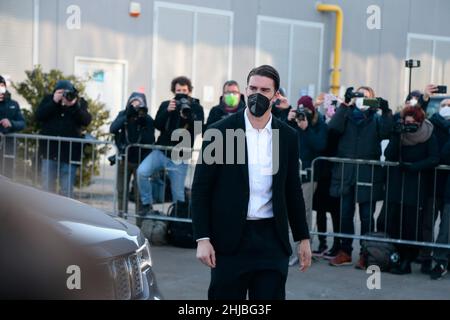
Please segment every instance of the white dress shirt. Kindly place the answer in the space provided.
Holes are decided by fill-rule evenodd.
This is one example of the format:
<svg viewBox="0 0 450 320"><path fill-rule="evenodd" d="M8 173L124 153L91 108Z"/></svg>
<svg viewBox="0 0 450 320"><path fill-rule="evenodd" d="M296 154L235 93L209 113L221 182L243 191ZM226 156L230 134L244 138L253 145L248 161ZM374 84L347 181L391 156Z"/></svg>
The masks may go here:
<svg viewBox="0 0 450 320"><path fill-rule="evenodd" d="M247 220L255 220L273 218L272 195L272 114L267 124L264 129L254 129L247 116L248 108L244 113L245 121L248 162L248 167L250 194L247 215Z"/></svg>

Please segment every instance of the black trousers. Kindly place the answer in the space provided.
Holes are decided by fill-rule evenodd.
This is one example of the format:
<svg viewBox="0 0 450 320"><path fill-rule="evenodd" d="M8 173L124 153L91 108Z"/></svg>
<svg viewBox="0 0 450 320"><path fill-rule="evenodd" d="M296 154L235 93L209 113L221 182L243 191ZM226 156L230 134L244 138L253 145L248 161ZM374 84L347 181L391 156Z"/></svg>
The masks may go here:
<svg viewBox="0 0 450 320"><path fill-rule="evenodd" d="M285 288L288 272L288 265L289 255L283 245L276 232L274 218L254 221L247 221L241 243L239 247L238 252L232 255L224 255L216 254L216 268L211 269L211 281L208 293L208 300L244 300L247 298L251 300L285 300Z"/></svg>

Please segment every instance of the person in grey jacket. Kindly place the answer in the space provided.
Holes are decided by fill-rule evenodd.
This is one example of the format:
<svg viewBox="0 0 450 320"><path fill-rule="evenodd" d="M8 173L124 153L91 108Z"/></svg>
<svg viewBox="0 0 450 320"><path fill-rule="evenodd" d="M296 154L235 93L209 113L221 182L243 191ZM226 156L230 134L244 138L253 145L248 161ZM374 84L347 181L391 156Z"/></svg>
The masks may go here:
<svg viewBox="0 0 450 320"><path fill-rule="evenodd" d="M364 98L353 98L353 88L348 88L345 97L345 102L341 104L328 125L329 129L340 136L338 143L336 157L341 158L371 160L380 160L381 152L381 140L388 139L393 128L393 117L387 101L381 98L377 98L382 114L378 114L378 108L371 107L364 105L368 99L375 99L375 92L369 87L360 87L356 91L364 94ZM353 220L356 202L359 204L359 212L361 223L361 235L365 234L373 230L374 226L373 217L376 201L383 199L383 188L384 180L381 166L334 163L332 170L332 177L330 189L330 196L341 198L341 233L354 235L354 227ZM335 258L330 261L330 265L337 266L352 264L352 238L343 238L341 250ZM356 267L365 269L365 262L361 255Z"/></svg>

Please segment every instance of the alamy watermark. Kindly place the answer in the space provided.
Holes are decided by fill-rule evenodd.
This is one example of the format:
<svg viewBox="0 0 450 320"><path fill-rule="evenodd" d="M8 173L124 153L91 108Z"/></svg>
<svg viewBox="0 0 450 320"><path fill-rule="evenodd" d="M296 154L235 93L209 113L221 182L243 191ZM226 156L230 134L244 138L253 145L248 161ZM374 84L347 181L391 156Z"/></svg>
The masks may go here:
<svg viewBox="0 0 450 320"><path fill-rule="evenodd" d="M375 5L371 5L367 8L366 12L369 16L367 17L366 24L368 29L371 30L380 30L381 28L381 9L379 6Z"/></svg>
<svg viewBox="0 0 450 320"><path fill-rule="evenodd" d="M68 16L66 20L66 26L68 30L77 30L81 29L81 9L79 6L75 5L71 5L67 7L66 12Z"/></svg>
<svg viewBox="0 0 450 320"><path fill-rule="evenodd" d="M366 273L371 275L368 278L366 282L367 288L370 290L381 290L381 271L379 266L375 265L372 265L367 268Z"/></svg>
<svg viewBox="0 0 450 320"><path fill-rule="evenodd" d="M69 290L81 290L81 270L79 266L75 265L71 265L67 267L66 273L70 276L67 278L66 285Z"/></svg>
<svg viewBox="0 0 450 320"><path fill-rule="evenodd" d="M256 156L246 159L246 140L249 135L260 134L239 129L226 129L225 134L220 130L212 128L206 130L203 134L203 142L205 145L199 155L198 163L210 165L217 164L221 165L223 164L230 165L234 164L241 165L247 164L256 168L260 171L262 175L273 175L277 173L279 169L279 164L280 138L278 129L272 129L270 139L264 139L268 144L257 150ZM171 140L178 143L173 149L171 153L171 160L176 164L185 163L189 163L191 156L192 135L190 131L185 129L179 129L172 131ZM202 134L202 122L194 121L194 137L198 134ZM260 142L263 136L258 136L254 138Z"/></svg>

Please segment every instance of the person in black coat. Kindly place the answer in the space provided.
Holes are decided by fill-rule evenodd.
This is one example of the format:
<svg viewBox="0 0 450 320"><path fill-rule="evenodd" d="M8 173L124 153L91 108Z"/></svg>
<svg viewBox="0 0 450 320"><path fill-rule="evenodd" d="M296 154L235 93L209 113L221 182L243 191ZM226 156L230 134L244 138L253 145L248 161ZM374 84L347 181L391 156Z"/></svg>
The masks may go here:
<svg viewBox="0 0 450 320"><path fill-rule="evenodd" d="M435 223L440 212L442 216L444 208L445 202L444 203L445 188L439 187L446 185L448 173L444 170L438 170L433 173L433 175L427 188L427 198L423 214L422 230L423 234L423 241L428 242L434 242L434 237ZM447 110L445 106L450 100L442 100L440 110L431 116L430 121L434 127L434 133L437 139L439 151L441 151L449 139L450 121L445 118ZM421 273L430 274L432 267L432 247L422 247L418 259L421 264ZM442 157L441 158L441 164L444 164Z"/></svg>
<svg viewBox="0 0 450 320"><path fill-rule="evenodd" d="M381 116L377 113L379 109L364 105L365 99L375 99L375 92L369 87L360 87L357 91L363 94L365 98L352 99L353 88L348 88L345 95L345 102L341 104L328 125L328 129L339 136L336 155L338 158L372 160L379 161L381 156L381 141L389 137L393 127L393 117L387 101L381 98L377 98L382 112ZM384 199L384 178L381 166L346 164L337 162L333 164L330 191L331 196L341 198L341 232L347 234L354 234L354 226L355 204L359 203L359 213L361 221L361 236L374 230L374 218L376 201ZM344 238L341 242L342 251L329 263L334 266L349 265L352 261L352 238ZM361 253L356 268L365 269L366 264Z"/></svg>
<svg viewBox="0 0 450 320"><path fill-rule="evenodd" d="M225 140L227 130L234 130L233 143L228 142L218 146L214 154L227 156L227 160L210 161L211 139L207 139L207 130L202 149L202 157L197 164L192 189L192 206L194 237L197 241L197 258L203 263L211 268L211 281L208 293L208 299L244 300L247 296L252 300L284 299L289 257L292 251L289 239L289 225L295 242L300 241L297 251L300 257L302 271L308 268L311 262L311 255L308 230L299 174L298 145L296 134L290 127L271 115L271 103L278 97L279 79L278 72L271 66L262 66L251 70L247 80L248 108L213 125L214 132L219 131ZM229 154L233 154L233 158L229 160Z"/></svg>
<svg viewBox="0 0 450 320"><path fill-rule="evenodd" d="M155 128L161 132L156 144L165 147L174 147L193 148L196 134L202 134L203 129L204 115L203 108L200 104L199 100L191 97L193 87L189 78L183 77L177 77L172 81L171 90L175 97L171 100L162 102L159 108L154 122ZM154 150L142 161L137 170L139 191L142 204L139 214L145 216L153 211L153 192L150 177L161 170L166 168L170 183L173 203L180 202L179 207L185 207L185 180L188 168L185 157L189 154L182 151L168 151ZM176 135L181 132L181 142L179 141L180 137Z"/></svg>
<svg viewBox="0 0 450 320"><path fill-rule="evenodd" d="M386 203L381 213L381 224L385 223L389 236L395 239L422 241L422 213L427 196L427 190L430 183L431 175L430 170L439 163L439 150L437 138L433 133L433 125L425 117L424 111L420 108L408 106L401 113L402 121L391 137L385 152L386 161L400 162L399 167L387 167L387 196ZM411 272L411 263L417 256L419 247L400 244L396 246L400 256L400 264L390 271L396 274L405 274Z"/></svg>
<svg viewBox="0 0 450 320"><path fill-rule="evenodd" d="M301 113L297 114L296 109L292 108L287 119L288 123L296 130L298 137L299 156L302 165L301 170L307 174L302 174L302 189L305 200L308 225L311 226L312 206L313 196L317 187L317 180L318 174L316 172L313 182L311 180L311 169L312 161L316 158L322 156L327 145L328 127L322 115L315 108L312 98L308 96L303 96L298 101L296 106L304 108L299 109Z"/></svg>
<svg viewBox="0 0 450 320"><path fill-rule="evenodd" d="M224 83L223 90L223 94L220 98L220 103L216 106L211 109L206 123L206 128L213 124L235 113L245 109L245 98L241 93L237 82L233 80L230 80Z"/></svg>
<svg viewBox="0 0 450 320"><path fill-rule="evenodd" d="M132 147L126 148L130 145L135 144L154 144L155 140L155 132L153 120L148 113L148 108L145 94L134 92L129 97L125 110L121 111L112 123L110 127L110 132L114 134L115 142L120 154L117 184L118 199L119 217L126 211L126 204L128 200L128 189L131 177L133 175L134 197L138 211L139 209L139 195L137 185L136 171L140 163L151 151L145 148ZM125 159L127 159L127 167L125 171ZM140 226L141 221L137 221L136 225Z"/></svg>
<svg viewBox="0 0 450 320"><path fill-rule="evenodd" d="M23 130L25 127L25 120L20 109L19 105L16 101L11 99L11 94L7 89L6 80L0 75L0 134L5 135ZM14 139L8 136L0 137L0 174L10 177L13 177L13 169L14 165L13 163L14 159L9 159L3 156L14 154Z"/></svg>
<svg viewBox="0 0 450 320"><path fill-rule="evenodd" d="M275 100L273 104L272 105L272 115L284 122L285 122L289 121L287 120L289 113L292 109L292 107L289 102L286 91L284 88L280 88L279 91L279 98Z"/></svg>
<svg viewBox="0 0 450 320"><path fill-rule="evenodd" d="M439 230L436 242L443 244L450 244L450 169L440 169L436 171L436 185L432 185L432 190L435 190L435 198L440 214L440 223ZM433 115L430 120L434 126L435 134L437 138L440 152L440 164L450 166L450 99L446 99L441 102L440 106L439 113ZM433 259L436 265L430 271L430 275L431 279L439 279L447 272L450 250L436 247L433 251ZM431 217L432 221L431 227L434 227L435 217ZM431 237L424 240L431 242L435 239Z"/></svg>
<svg viewBox="0 0 450 320"><path fill-rule="evenodd" d="M56 85L53 94L45 96L36 111L35 117L41 126L40 135L71 138L82 138L82 130L90 124L92 117L89 112L86 100L78 96L78 92L71 82L67 80L59 80ZM59 177L60 193L71 198L78 165L82 159L82 145L79 141L75 143L67 142L50 141L44 139L39 142L39 151L41 162L42 187L48 191L55 192L59 168Z"/></svg>

